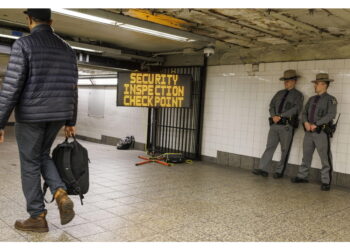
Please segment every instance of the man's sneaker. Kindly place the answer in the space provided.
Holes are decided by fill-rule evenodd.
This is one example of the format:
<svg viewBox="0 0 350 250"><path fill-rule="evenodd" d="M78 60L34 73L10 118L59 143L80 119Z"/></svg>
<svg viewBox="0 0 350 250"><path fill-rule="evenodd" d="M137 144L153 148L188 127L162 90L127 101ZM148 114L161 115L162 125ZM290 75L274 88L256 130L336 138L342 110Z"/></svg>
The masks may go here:
<svg viewBox="0 0 350 250"><path fill-rule="evenodd" d="M260 169L255 169L251 172L256 175L260 175L264 177L268 177L268 172L264 171Z"/></svg>
<svg viewBox="0 0 350 250"><path fill-rule="evenodd" d="M54 197L55 199L59 210L60 216L61 224L64 225L68 223L74 218L75 214L74 210L73 209L74 205L72 201L68 196L67 192L64 189L60 188L55 192Z"/></svg>
<svg viewBox="0 0 350 250"><path fill-rule="evenodd" d="M274 173L273 178L276 179L283 178L283 174L279 173Z"/></svg>
<svg viewBox="0 0 350 250"><path fill-rule="evenodd" d="M49 231L48 224L45 217L47 212L43 212L43 213L36 217L35 218L31 217L26 220L17 220L14 225L17 230L25 231L38 232L40 233Z"/></svg>
<svg viewBox="0 0 350 250"><path fill-rule="evenodd" d="M291 182L296 183L307 183L310 182L306 179L301 178L297 177L293 177L292 179L291 177Z"/></svg>
<svg viewBox="0 0 350 250"><path fill-rule="evenodd" d="M324 191L329 191L330 189L330 185L328 184L322 184L321 186L321 190Z"/></svg>

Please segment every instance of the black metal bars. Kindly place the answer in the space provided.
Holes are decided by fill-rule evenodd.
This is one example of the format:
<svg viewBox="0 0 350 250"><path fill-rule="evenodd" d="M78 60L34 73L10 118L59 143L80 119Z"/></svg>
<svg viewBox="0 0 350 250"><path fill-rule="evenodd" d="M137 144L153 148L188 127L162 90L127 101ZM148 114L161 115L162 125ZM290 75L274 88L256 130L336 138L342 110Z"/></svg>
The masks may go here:
<svg viewBox="0 0 350 250"><path fill-rule="evenodd" d="M203 114L204 83L205 73L204 68L195 66L191 67L169 67L161 69L161 73L167 73L188 74L192 75L193 82L192 85L192 108L164 108L156 109L156 132L155 144L157 152L166 153L183 153L186 158L198 160L200 159L201 149L201 133ZM148 134L147 141L148 146L152 145L152 139ZM151 113L149 113L149 127L151 122Z"/></svg>

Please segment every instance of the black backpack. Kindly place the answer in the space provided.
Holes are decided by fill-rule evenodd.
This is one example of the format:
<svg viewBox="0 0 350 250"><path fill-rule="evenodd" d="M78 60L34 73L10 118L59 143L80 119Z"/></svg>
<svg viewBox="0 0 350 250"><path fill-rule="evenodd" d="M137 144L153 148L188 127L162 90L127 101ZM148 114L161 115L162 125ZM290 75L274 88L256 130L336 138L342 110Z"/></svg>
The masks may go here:
<svg viewBox="0 0 350 250"><path fill-rule="evenodd" d="M73 137L75 141L69 142L67 137L64 142L60 144L53 150L52 157L60 176L62 180L65 184L67 188L68 195L79 195L82 206L83 204L84 194L88 193L89 185L89 164L88 151ZM44 194L44 197L48 187L45 181L43 188ZM53 198L51 202L55 199Z"/></svg>

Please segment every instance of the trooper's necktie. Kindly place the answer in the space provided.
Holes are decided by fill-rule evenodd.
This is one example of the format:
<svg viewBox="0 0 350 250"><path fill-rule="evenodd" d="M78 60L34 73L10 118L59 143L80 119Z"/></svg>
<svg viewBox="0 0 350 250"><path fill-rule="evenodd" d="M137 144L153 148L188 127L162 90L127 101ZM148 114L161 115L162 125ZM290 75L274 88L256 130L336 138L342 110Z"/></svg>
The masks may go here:
<svg viewBox="0 0 350 250"><path fill-rule="evenodd" d="M317 106L318 100L319 102L320 97L318 94L315 98L311 108L311 110L309 114L308 119L310 123L314 124L315 120L315 111Z"/></svg>
<svg viewBox="0 0 350 250"><path fill-rule="evenodd" d="M281 114L282 112L285 101L290 91L288 90L286 90L286 92L283 97L278 109L278 114Z"/></svg>

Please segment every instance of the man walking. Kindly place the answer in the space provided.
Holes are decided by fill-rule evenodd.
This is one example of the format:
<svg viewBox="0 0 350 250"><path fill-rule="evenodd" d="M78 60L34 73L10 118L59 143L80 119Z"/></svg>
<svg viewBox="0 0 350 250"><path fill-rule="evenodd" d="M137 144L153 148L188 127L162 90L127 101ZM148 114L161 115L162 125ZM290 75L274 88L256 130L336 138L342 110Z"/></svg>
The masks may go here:
<svg viewBox="0 0 350 250"><path fill-rule="evenodd" d="M325 73L320 73L316 75L316 80L313 81L316 95L310 98L307 103L303 112L302 120L305 130L305 134L303 144L303 156L302 163L299 169L297 176L290 180L294 183L299 183L308 182L308 176L311 165L313 154L316 147L322 163L321 176L321 190L325 191L329 191L332 178L332 156L330 146L330 133L332 124L337 112L337 102L336 98L326 92L330 83L334 81Z"/></svg>
<svg viewBox="0 0 350 250"><path fill-rule="evenodd" d="M14 107L16 120L15 129L20 158L22 187L27 205L27 211L31 217L26 220L16 220L15 229L26 231L43 232L48 232L48 225L45 217L47 213L41 188L41 175L49 186L58 206L61 220L61 224L68 224L74 217L73 203L66 193L66 189L50 156L50 149L60 129L65 125L66 137L75 134L75 126L77 115L77 81L78 73L75 53L70 46L54 33L51 27L51 9L29 9L24 12L27 16L28 23L31 34L16 40L12 47L9 63L0 94L0 143L4 140L4 128Z"/></svg>
<svg viewBox="0 0 350 250"><path fill-rule="evenodd" d="M270 116L269 120L270 122L270 129L269 131L266 149L259 163L259 168L252 171L252 173L266 177L268 176L268 169L271 164L274 152L280 142L282 152L281 159L277 167L273 176L275 178L282 178L287 165L290 151L294 134L294 129L298 127L298 117L303 105L303 96L301 92L295 89L298 77L298 76L295 70L288 70L284 72L284 76L279 79L283 81L285 89L278 91L270 102L270 110L269 108Z"/></svg>

